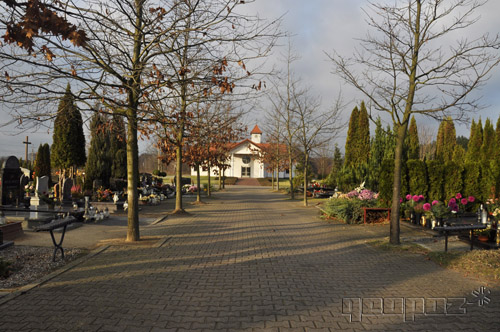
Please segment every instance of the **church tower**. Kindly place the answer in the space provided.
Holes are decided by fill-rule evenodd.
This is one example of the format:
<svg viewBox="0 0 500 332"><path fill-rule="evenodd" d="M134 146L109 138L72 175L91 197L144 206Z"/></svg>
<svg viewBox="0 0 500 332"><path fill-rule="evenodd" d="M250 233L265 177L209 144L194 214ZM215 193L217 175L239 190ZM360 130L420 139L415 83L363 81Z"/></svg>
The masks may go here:
<svg viewBox="0 0 500 332"><path fill-rule="evenodd" d="M260 144L262 139L262 132L256 124L255 126L251 132L251 141L255 143Z"/></svg>

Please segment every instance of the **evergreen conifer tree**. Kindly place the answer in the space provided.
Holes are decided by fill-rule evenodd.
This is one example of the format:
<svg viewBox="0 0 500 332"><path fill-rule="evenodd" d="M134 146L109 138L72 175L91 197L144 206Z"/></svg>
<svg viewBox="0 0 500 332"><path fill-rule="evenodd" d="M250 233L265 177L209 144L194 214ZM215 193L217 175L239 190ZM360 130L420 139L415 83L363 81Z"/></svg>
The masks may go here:
<svg viewBox="0 0 500 332"><path fill-rule="evenodd" d="M473 119L471 126L471 132L468 145L466 156L466 162L477 162L481 160L481 149L483 140L482 127L482 122L480 118L477 125Z"/></svg>
<svg viewBox="0 0 500 332"><path fill-rule="evenodd" d="M50 157L50 150L49 146L46 142L44 145L40 144L37 153L34 165L34 168L35 176L40 177L44 176L48 176L49 178L49 183L50 181L51 172Z"/></svg>
<svg viewBox="0 0 500 332"><path fill-rule="evenodd" d="M447 162L452 160L455 149L456 144L457 144L455 127L452 119L449 117L440 122L436 144L436 159L442 162Z"/></svg>
<svg viewBox="0 0 500 332"><path fill-rule="evenodd" d="M409 137L408 146L408 158L409 160L414 159L419 159L420 144L419 143L418 131L416 121L414 117L412 117L410 123L408 137Z"/></svg>
<svg viewBox="0 0 500 332"><path fill-rule="evenodd" d="M85 153L85 137L83 131L83 121L80 112L74 103L74 99L69 84L68 85L65 94L59 104L56 118L54 124L53 141L51 155L52 165L60 170L60 184L62 184L62 179L65 175L66 171L72 169L71 175L73 175L77 167L85 165L86 158Z"/></svg>
<svg viewBox="0 0 500 332"><path fill-rule="evenodd" d="M109 182L111 174L111 167L110 144L108 125L106 117L96 112L92 117L90 125L91 138L88 158L85 170L85 189L92 189L93 181L99 179L104 187L109 187Z"/></svg>
<svg viewBox="0 0 500 332"><path fill-rule="evenodd" d="M349 167L355 164L357 155L357 150L356 152L357 144L357 137L359 121L359 111L357 105L353 110L351 114L345 146L345 155L344 166Z"/></svg>
<svg viewBox="0 0 500 332"><path fill-rule="evenodd" d="M358 126L356 135L357 137L356 143L357 147L356 156L356 164L365 164L368 162L370 153L370 134L368 113L364 102L361 102L359 113L358 122Z"/></svg>
<svg viewBox="0 0 500 332"><path fill-rule="evenodd" d="M496 133L494 128L489 118L487 118L484 126L483 135L483 140L481 148L481 161L488 162L495 159L495 155L497 152L497 146Z"/></svg>
<svg viewBox="0 0 500 332"><path fill-rule="evenodd" d="M335 144L333 160L332 168L330 173L327 178L327 181L328 185L334 188L338 187L339 185L338 180L339 182L339 175L341 170L343 166L343 160L341 152L338 146L338 144Z"/></svg>
<svg viewBox="0 0 500 332"><path fill-rule="evenodd" d="M111 173L111 178L118 178L122 179L126 178L127 174L126 147L126 132L125 125L123 119L119 116L113 114L112 121L110 132L110 155L112 160Z"/></svg>

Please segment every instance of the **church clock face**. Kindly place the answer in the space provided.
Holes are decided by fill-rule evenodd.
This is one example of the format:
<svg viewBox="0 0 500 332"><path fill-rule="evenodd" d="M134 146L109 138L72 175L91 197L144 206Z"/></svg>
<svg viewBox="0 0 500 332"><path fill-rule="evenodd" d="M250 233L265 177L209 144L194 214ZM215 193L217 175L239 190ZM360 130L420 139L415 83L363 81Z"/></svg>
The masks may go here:
<svg viewBox="0 0 500 332"><path fill-rule="evenodd" d="M250 157L248 156L244 156L243 155L242 160L244 164L249 164L250 162Z"/></svg>

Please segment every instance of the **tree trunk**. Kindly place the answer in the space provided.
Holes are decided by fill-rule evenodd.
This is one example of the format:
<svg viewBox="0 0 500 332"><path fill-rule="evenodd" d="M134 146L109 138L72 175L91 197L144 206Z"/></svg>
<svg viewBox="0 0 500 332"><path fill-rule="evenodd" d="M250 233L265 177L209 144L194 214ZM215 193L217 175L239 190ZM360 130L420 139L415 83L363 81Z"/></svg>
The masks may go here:
<svg viewBox="0 0 500 332"><path fill-rule="evenodd" d="M200 203L201 201L201 187L200 170L200 165L198 165L196 166L197 176L196 174L197 178L196 182L197 190L197 198L196 202Z"/></svg>
<svg viewBox="0 0 500 332"><path fill-rule="evenodd" d="M295 198L293 184L292 167L292 161L291 150L289 153L289 181L290 187L291 199L293 200Z"/></svg>
<svg viewBox="0 0 500 332"><path fill-rule="evenodd" d="M207 197L211 197L211 175L210 177L211 169L209 164L208 167L208 178L207 193Z"/></svg>
<svg viewBox="0 0 500 332"><path fill-rule="evenodd" d="M272 176L272 191L276 190L275 189L275 183L274 179L275 179L274 169L273 169L271 174Z"/></svg>
<svg viewBox="0 0 500 332"><path fill-rule="evenodd" d="M178 146L176 148L176 193L175 208L173 212L176 213L183 212L182 197L182 147Z"/></svg>
<svg viewBox="0 0 500 332"><path fill-rule="evenodd" d="M403 148L406 132L406 125L403 124L398 127L397 132L396 142L394 171L393 186L393 192L391 208L390 233L390 244L400 244L400 203L399 199L401 190L401 183L402 161Z"/></svg>
<svg viewBox="0 0 500 332"><path fill-rule="evenodd" d="M223 179L222 186L223 184L223 189L225 189L225 167L222 171Z"/></svg>
<svg viewBox="0 0 500 332"><path fill-rule="evenodd" d="M137 119L135 111L130 108L127 111L128 126L127 131L127 171L128 215L127 241L140 241L138 211L138 193L137 186L139 178L138 171L138 153L137 130Z"/></svg>
<svg viewBox="0 0 500 332"><path fill-rule="evenodd" d="M277 167L276 170L276 177L277 183L276 188L277 186L277 191L281 190L280 189L280 185L279 180L280 180L279 175L279 167Z"/></svg>
<svg viewBox="0 0 500 332"><path fill-rule="evenodd" d="M222 174L220 166L219 169L219 173L218 171L219 177L219 190L223 189L222 188Z"/></svg>
<svg viewBox="0 0 500 332"><path fill-rule="evenodd" d="M308 167L308 157L306 154L303 173L304 179L303 183L304 185L304 206L306 207L308 206L307 187L308 182L307 179L308 175L307 171Z"/></svg>

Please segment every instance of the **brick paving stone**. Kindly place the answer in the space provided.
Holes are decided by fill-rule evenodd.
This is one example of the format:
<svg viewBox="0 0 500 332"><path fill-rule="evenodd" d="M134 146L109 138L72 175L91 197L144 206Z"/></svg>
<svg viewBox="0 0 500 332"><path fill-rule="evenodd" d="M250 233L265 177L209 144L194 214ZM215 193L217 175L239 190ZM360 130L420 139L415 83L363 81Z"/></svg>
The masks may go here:
<svg viewBox="0 0 500 332"><path fill-rule="evenodd" d="M282 195L270 192L268 188L236 186L215 194L216 198L204 205L188 206L189 215L169 217L159 224L141 227L141 235L158 235L171 238L161 248L113 246L70 270L0 306L0 330L13 331L70 331L81 330L104 331L281 331L357 331L361 330L394 331L475 331L498 330L500 323L500 290L491 288L489 304L480 307L471 292L487 285L440 267L417 254L382 252L367 245L367 241L388 236L388 226L359 226L325 222L318 217L318 209L302 207L300 202L292 202ZM436 309L423 308L430 298L440 298L446 301L448 313L435 314ZM463 298L468 303L461 307L455 300ZM402 309L394 304L405 305Z"/></svg>

